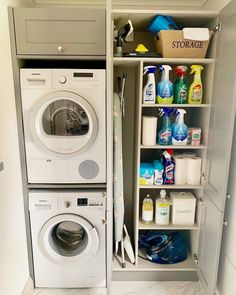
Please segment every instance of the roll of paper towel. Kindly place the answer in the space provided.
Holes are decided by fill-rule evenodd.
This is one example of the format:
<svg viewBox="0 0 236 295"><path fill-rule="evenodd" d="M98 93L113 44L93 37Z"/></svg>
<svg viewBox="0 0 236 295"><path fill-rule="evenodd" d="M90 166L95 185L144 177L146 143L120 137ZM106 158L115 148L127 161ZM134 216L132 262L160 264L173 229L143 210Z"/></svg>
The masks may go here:
<svg viewBox="0 0 236 295"><path fill-rule="evenodd" d="M175 163L175 184L179 185L183 185L187 183L187 171L188 159L180 155L174 157Z"/></svg>
<svg viewBox="0 0 236 295"><path fill-rule="evenodd" d="M149 116L143 116L142 119L142 144L145 145L154 145L156 144L156 140L157 122L157 117Z"/></svg>
<svg viewBox="0 0 236 295"><path fill-rule="evenodd" d="M187 184L192 185L198 185L200 184L201 176L201 158L197 157L193 157L191 158L187 158L187 167L188 165L187 172Z"/></svg>

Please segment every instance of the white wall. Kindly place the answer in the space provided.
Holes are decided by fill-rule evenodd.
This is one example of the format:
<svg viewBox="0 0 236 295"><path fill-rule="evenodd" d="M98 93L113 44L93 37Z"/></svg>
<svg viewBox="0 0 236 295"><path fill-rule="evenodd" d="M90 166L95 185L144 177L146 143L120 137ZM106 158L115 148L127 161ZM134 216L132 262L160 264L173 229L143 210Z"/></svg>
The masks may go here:
<svg viewBox="0 0 236 295"><path fill-rule="evenodd" d="M23 5L26 4L26 1L14 1L0 0L0 157L4 162L5 168L4 172L0 172L0 294L9 295L20 295L23 289L29 276L26 240L26 236L24 218L23 201L21 181L20 165L16 117L13 84L11 61L7 10L7 6L17 6L19 2Z"/></svg>
<svg viewBox="0 0 236 295"><path fill-rule="evenodd" d="M231 196L231 199L227 201L225 216L225 220L228 221L228 226L224 228L223 236L221 253L219 270L217 288L219 295L229 295L236 294L236 155L235 151L236 141L236 122L235 125L234 136L231 160L230 174L229 178L228 187L228 192Z"/></svg>

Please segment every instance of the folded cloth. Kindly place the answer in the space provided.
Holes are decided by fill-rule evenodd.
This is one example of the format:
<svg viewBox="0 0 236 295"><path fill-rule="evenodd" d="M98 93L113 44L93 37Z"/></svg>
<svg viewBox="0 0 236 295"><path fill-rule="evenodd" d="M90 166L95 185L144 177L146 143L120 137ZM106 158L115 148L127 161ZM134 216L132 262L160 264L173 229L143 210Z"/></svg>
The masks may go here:
<svg viewBox="0 0 236 295"><path fill-rule="evenodd" d="M183 38L186 39L198 41L208 41L210 37L209 33L209 29L207 28L183 28Z"/></svg>

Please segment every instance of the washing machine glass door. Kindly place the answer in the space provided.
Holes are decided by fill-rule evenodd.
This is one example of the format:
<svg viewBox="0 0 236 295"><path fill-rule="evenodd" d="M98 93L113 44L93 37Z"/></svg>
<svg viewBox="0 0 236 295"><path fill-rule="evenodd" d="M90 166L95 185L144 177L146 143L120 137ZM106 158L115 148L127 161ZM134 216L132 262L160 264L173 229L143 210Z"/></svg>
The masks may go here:
<svg viewBox="0 0 236 295"><path fill-rule="evenodd" d="M42 228L39 235L39 247L44 256L48 259L55 262L62 263L77 263L82 262L88 259L97 252L99 244L99 240L97 231L88 220L80 216L72 214L62 214L54 217L47 221Z"/></svg>
<svg viewBox="0 0 236 295"><path fill-rule="evenodd" d="M67 91L57 91L47 95L35 106L33 108L31 119L32 120L31 125L33 129L33 133L37 141L43 145L46 149L58 154L75 154L90 147L96 138L98 125L96 115L90 104L82 97L75 93Z"/></svg>

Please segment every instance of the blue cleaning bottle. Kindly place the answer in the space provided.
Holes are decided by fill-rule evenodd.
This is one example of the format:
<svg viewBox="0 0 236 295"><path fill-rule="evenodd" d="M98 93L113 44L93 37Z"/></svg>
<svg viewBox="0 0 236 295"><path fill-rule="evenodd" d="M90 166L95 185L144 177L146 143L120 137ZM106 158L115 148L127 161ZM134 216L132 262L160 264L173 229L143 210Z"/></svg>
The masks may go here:
<svg viewBox="0 0 236 295"><path fill-rule="evenodd" d="M158 83L157 88L157 103L160 104L172 104L173 100L173 83L170 81L169 76L169 71L172 70L171 66L167 65L163 65L159 67L159 68L162 73L162 77L160 82Z"/></svg>
<svg viewBox="0 0 236 295"><path fill-rule="evenodd" d="M158 133L157 138L157 140L158 144L163 145L170 145L172 142L172 132L170 116L172 112L172 109L170 108L164 108L160 110L160 116L163 116L163 121L161 129Z"/></svg>
<svg viewBox="0 0 236 295"><path fill-rule="evenodd" d="M184 122L184 116L186 113L187 112L183 109L177 109L177 115L175 123L172 126L172 144L175 145L187 145L188 129L187 125Z"/></svg>

